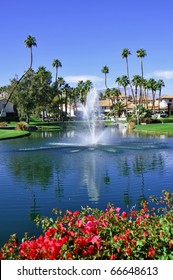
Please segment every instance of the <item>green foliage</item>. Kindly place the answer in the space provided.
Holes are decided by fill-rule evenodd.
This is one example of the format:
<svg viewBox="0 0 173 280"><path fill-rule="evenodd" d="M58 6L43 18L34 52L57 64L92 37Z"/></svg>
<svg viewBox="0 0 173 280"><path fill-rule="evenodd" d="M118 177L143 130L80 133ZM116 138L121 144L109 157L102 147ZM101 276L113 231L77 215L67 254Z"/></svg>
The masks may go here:
<svg viewBox="0 0 173 280"><path fill-rule="evenodd" d="M132 210L128 213L123 211L119 208L109 204L105 211L95 208L85 207L78 211L71 212L68 209L63 216L61 211L54 209L53 211L57 216L55 221L51 218L38 216L35 223L42 226L43 232L38 238L34 237L29 238L26 233L20 245L17 243L16 235L11 235L10 240L0 249L0 259L36 260L40 259L80 260L91 260L95 259L106 260L112 259L125 260L173 260L173 193L164 190L162 195L159 199L155 197L151 197L150 203L142 200L140 210Z"/></svg>

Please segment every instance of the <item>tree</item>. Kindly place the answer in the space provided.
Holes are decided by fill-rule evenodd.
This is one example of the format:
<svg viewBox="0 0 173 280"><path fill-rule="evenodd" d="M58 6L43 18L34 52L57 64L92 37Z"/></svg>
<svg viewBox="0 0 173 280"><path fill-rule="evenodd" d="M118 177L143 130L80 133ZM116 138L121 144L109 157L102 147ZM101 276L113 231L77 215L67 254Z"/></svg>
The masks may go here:
<svg viewBox="0 0 173 280"><path fill-rule="evenodd" d="M36 93L37 107L42 114L42 118L49 117L47 116L48 108L48 107L51 101L51 98L53 98L53 96L51 96L52 90L50 84L51 86L52 79L52 75L50 71L47 71L45 67L44 66L40 66L42 67L39 67L34 78L36 87Z"/></svg>
<svg viewBox="0 0 173 280"><path fill-rule="evenodd" d="M122 87L123 85L125 97L126 101L125 100L126 104L126 109L127 107L127 90L126 89L130 82L127 76L125 75L124 75L121 77L120 84Z"/></svg>
<svg viewBox="0 0 173 280"><path fill-rule="evenodd" d="M132 85L131 84L130 76L129 71L128 56L132 54L131 53L129 49L128 48L124 48L121 55L124 60L125 57L126 63L126 74L128 78L130 87L131 88L131 92L134 99L134 94Z"/></svg>
<svg viewBox="0 0 173 280"><path fill-rule="evenodd" d="M12 100L15 105L17 109L21 120L25 120L29 124L31 112L32 113L34 109L35 111L36 101L36 97L35 90L37 87L36 85L35 87L34 80L35 74L33 70L31 69L30 69L22 80L18 86L18 89L15 91L13 97L12 95ZM12 83L16 84L15 78L12 82Z"/></svg>
<svg viewBox="0 0 173 280"><path fill-rule="evenodd" d="M15 90L19 84L20 82L27 74L32 68L33 59L32 46L37 46L36 41L36 39L30 35L29 35L25 41L24 42L26 46L26 47L30 48L31 52L30 50L30 65L27 71L21 76L19 80L15 80L17 81L15 82L11 91L12 92L10 92L5 104L4 105L4 106L1 111L0 116L1 118L2 116L4 111Z"/></svg>
<svg viewBox="0 0 173 280"><path fill-rule="evenodd" d="M146 50L145 50L141 48L142 49L137 50L136 53L137 57L141 58L140 59L141 71L141 75L143 79L143 58L147 55Z"/></svg>
<svg viewBox="0 0 173 280"><path fill-rule="evenodd" d="M82 80L77 83L77 87L76 90L77 90L79 95L79 99L82 104L85 104L86 102L87 94L91 89L93 86L92 82L90 80L86 80L85 82Z"/></svg>
<svg viewBox="0 0 173 280"><path fill-rule="evenodd" d="M115 81L117 84L118 82L118 88L119 90L120 86L121 77L117 77Z"/></svg>
<svg viewBox="0 0 173 280"><path fill-rule="evenodd" d="M62 65L62 64L58 59L54 59L54 60L52 64L53 69L55 67L56 72L55 79L55 83L57 81L58 77L58 68L63 66Z"/></svg>
<svg viewBox="0 0 173 280"><path fill-rule="evenodd" d="M119 97L121 94L120 90L116 88L107 88L104 95L105 97L110 99L112 103L112 105L113 105L117 102L119 101ZM115 101L116 98L116 102Z"/></svg>
<svg viewBox="0 0 173 280"><path fill-rule="evenodd" d="M131 53L129 49L127 48L123 49L123 50L121 55L124 60L125 57L126 63L126 72L128 79L129 77L129 69L128 60L128 56L132 54Z"/></svg>
<svg viewBox="0 0 173 280"><path fill-rule="evenodd" d="M158 91L159 89L159 112L160 110L160 103L161 97L162 87L164 87L165 86L164 81L160 79L161 80L158 80L156 85L157 89Z"/></svg>
<svg viewBox="0 0 173 280"><path fill-rule="evenodd" d="M69 100L70 98L71 86L70 88L69 84L66 83L64 86L62 91L63 91L64 98L65 112L64 111L65 115L65 119L67 116L67 112L68 100L71 101Z"/></svg>
<svg viewBox="0 0 173 280"><path fill-rule="evenodd" d="M26 46L26 47L30 49L30 67L28 68L32 68L33 60L33 52L32 48L33 46L37 46L36 40L35 37L34 37L30 35L28 35L28 36L24 42Z"/></svg>
<svg viewBox="0 0 173 280"><path fill-rule="evenodd" d="M155 79L151 78L148 80L148 88L151 89L152 93L152 108L154 114L155 108L155 98L157 87L157 83Z"/></svg>
<svg viewBox="0 0 173 280"><path fill-rule="evenodd" d="M132 81L132 83L135 88L135 103L137 103L138 91L138 86L140 90L140 95L139 102L139 104L142 98L142 89L143 81L142 77L138 75L134 75Z"/></svg>
<svg viewBox="0 0 173 280"><path fill-rule="evenodd" d="M119 118L124 111L125 109L125 106L122 104L123 103L119 101L115 103L113 107L113 112L114 110L117 114Z"/></svg>
<svg viewBox="0 0 173 280"><path fill-rule="evenodd" d="M102 71L103 74L104 72L105 78L105 86L107 89L107 75L109 72L109 68L106 66L104 66L101 71Z"/></svg>

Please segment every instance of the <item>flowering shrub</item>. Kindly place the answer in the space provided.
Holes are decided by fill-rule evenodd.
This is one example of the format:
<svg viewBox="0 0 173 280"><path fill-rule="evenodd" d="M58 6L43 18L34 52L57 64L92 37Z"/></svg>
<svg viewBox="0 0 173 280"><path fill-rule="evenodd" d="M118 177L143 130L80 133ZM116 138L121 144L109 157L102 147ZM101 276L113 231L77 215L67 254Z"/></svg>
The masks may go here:
<svg viewBox="0 0 173 280"><path fill-rule="evenodd" d="M0 249L0 259L40 260L54 260L58 259L65 260L91 260L95 259L100 260L108 259L113 260L131 260L154 259L164 260L173 259L173 194L163 191L163 196L161 196L159 201L154 197L151 198L151 204L146 201L142 202L141 209L132 211L130 213L122 212L120 208L109 205L105 211L86 207L79 211L72 212L67 210L64 216L58 211L54 210L58 216L54 222L53 219L37 217L36 221L37 225L42 223L43 233L38 238L25 236L24 237L21 244L17 244L15 235L11 236L9 241ZM156 203L155 208L151 206Z"/></svg>

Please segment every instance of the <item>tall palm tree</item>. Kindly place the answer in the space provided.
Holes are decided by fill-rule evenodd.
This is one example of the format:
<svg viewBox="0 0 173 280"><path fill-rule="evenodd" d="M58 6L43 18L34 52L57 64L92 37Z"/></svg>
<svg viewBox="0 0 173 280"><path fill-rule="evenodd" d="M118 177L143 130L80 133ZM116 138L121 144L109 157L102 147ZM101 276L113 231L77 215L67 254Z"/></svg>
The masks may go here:
<svg viewBox="0 0 173 280"><path fill-rule="evenodd" d="M141 71L141 75L143 79L143 58L147 55L146 50L145 50L141 48L142 49L137 50L136 53L137 57L141 58L140 59Z"/></svg>
<svg viewBox="0 0 173 280"><path fill-rule="evenodd" d="M133 89L130 78L129 70L128 57L130 54L131 56L131 53L129 49L128 48L124 48L121 54L122 58L126 60L126 74L128 78L130 87L131 88L131 92L134 99L134 94Z"/></svg>
<svg viewBox="0 0 173 280"><path fill-rule="evenodd" d="M101 72L102 70L102 74L103 72L105 76L105 86L107 89L107 74L109 73L109 69L106 65L102 68Z"/></svg>
<svg viewBox="0 0 173 280"><path fill-rule="evenodd" d="M28 35L28 36L24 42L27 48L30 48L30 67L28 68L32 68L33 60L33 52L32 48L33 46L37 46L36 40L35 37L34 37L30 35Z"/></svg>
<svg viewBox="0 0 173 280"><path fill-rule="evenodd" d="M55 78L55 82L57 82L58 74L58 68L63 66L62 65L62 64L58 59L54 59L54 60L52 64L53 69L55 66L56 73Z"/></svg>
<svg viewBox="0 0 173 280"><path fill-rule="evenodd" d="M124 48L121 55L124 60L125 57L126 63L126 74L129 79L129 69L128 60L128 56L132 54L131 53L129 49L128 48Z"/></svg>
<svg viewBox="0 0 173 280"><path fill-rule="evenodd" d="M162 87L165 87L164 81L160 79L160 80L157 81L157 85L156 86L158 91L159 89L159 112L160 110L160 103L161 97Z"/></svg>
<svg viewBox="0 0 173 280"><path fill-rule="evenodd" d="M32 68L33 61L33 57L32 46L37 46L35 37L33 37L30 35L29 34L27 38L24 42L26 46L26 47L30 48L30 64L28 70L21 76L19 80L17 80L12 89L11 92L10 92L5 104L4 105L0 113L0 117L2 117L4 111L8 103L11 98L12 95L22 79L23 79Z"/></svg>

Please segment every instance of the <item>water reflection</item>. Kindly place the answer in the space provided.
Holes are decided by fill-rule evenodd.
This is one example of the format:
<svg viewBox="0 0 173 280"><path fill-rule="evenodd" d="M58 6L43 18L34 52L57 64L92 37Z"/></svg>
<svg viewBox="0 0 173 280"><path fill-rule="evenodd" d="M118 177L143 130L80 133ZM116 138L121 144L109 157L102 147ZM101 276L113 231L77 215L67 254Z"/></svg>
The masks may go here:
<svg viewBox="0 0 173 280"><path fill-rule="evenodd" d="M53 208L75 210L87 205L104 209L109 202L124 209L130 209L133 207L138 207L141 199L146 199L151 195L160 195L162 189L168 189L173 192L172 180L173 180L172 166L173 162L173 139L169 138L141 138L131 135L121 138L118 133L115 133L115 129L110 129L108 136L109 145L99 145L90 147L77 145L78 138L77 131L55 132L51 132L51 134L41 133L34 133L31 137L24 139L17 139L13 141L4 141L0 143L0 159L1 163L0 176L1 180L0 187L1 194L0 199L0 223L5 225L1 230L2 241L6 233L32 231L33 225L28 221L33 221L36 214L47 215L49 216Z"/></svg>
<svg viewBox="0 0 173 280"><path fill-rule="evenodd" d="M9 155L8 165L15 178L18 178L23 181L26 187L38 187L42 190L50 189L54 191L57 198L63 199L65 192L71 188L75 188L76 192L86 189L88 194L88 200L93 202L98 203L100 199L100 190L103 185L109 185L113 191L115 187L114 183L116 182L116 188L124 188L123 198L126 205L130 203L131 200L129 196L131 192L132 184L134 184L134 177L138 183L137 189L144 198L145 188L145 177L151 176L152 172L154 173L163 174L164 170L164 159L161 151L151 150L147 151L144 149L139 151L133 150L126 150L122 152L122 147L118 149L99 146L101 147L84 147L86 148L62 147L56 148L49 150L34 150L22 152L16 152ZM136 194L132 193L133 197Z"/></svg>

